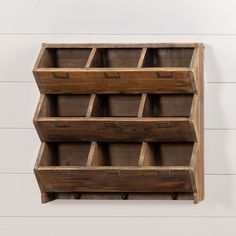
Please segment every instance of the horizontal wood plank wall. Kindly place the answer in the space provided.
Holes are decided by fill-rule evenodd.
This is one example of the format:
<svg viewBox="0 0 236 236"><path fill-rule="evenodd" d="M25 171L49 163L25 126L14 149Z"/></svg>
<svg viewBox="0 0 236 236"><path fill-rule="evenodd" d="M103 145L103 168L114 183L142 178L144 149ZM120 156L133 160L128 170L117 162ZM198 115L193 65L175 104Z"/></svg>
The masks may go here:
<svg viewBox="0 0 236 236"><path fill-rule="evenodd" d="M189 235L189 232L183 232L187 225L190 227L196 227L191 234L191 236L207 235L235 235L236 229L231 227L236 223L236 218L225 218L221 217L217 218L206 217L202 218L195 218L183 217L179 218L173 217L163 218L159 217L157 218L149 217L145 218L141 217L122 217L117 218L107 217L96 218L88 217L90 218L76 217L48 217L44 218L40 217L34 217L30 218L5 218L1 220L1 226L5 236L12 236L13 231L16 235L20 228L22 228L25 235L32 235L36 236L47 235L49 231L54 233L52 235L63 236L68 234L68 229L72 232L77 232L79 226L80 232L85 232L89 235L98 235L98 232L102 232L102 236L110 236L113 230L112 236L120 236L125 230L130 236L135 232L135 236L142 236L146 234L148 229L149 232L154 232L158 229L159 234L164 235L181 235L185 236ZM45 227L38 227L39 222ZM88 225L92 225L94 227L88 227Z"/></svg>
<svg viewBox="0 0 236 236"><path fill-rule="evenodd" d="M140 236L147 232L156 232L168 235L188 235L191 228L191 235L235 235L236 213L236 164L235 151L236 129L236 110L232 108L236 100L236 79L235 72L236 50L236 28L235 1L193 0L168 1L164 0L128 1L123 0L116 2L107 0L97 1L70 1L69 6L67 0L56 1L36 0L9 1L2 0L0 11L0 73L0 183L3 187L0 196L0 234L10 236L18 234L23 235L40 235L51 232L58 236L67 234L69 229L73 233L80 229L81 233L110 235L111 229L114 235L120 235L123 230ZM37 155L40 142L33 127L32 119L39 95L31 70L42 42L79 42L83 43L96 42L155 42L203 42L205 46L205 160L206 186L206 199L200 204L196 206L189 202L175 201L118 201L116 205L111 201L69 201L60 200L44 205L40 205L39 192L35 178L31 172ZM135 14L130 13L131 8L135 8ZM187 224L189 230L183 231Z"/></svg>
<svg viewBox="0 0 236 236"><path fill-rule="evenodd" d="M70 1L69 7L67 0L58 1L54 0L49 1L45 0L25 0L21 1L13 0L9 3L5 3L8 0L3 0L6 6L0 9L0 33L35 33L39 34L46 33L52 33L57 34L61 32L71 34L79 33L80 34L177 34L231 34L236 33L235 18L234 10L235 6L234 0L228 0L226 5L222 0L216 4L214 0L191 0L193 1L181 0L172 2L164 0L156 0L141 1L129 0L131 1L122 0L115 2L107 0L102 0L95 3L91 0L84 2ZM135 14L129 10L135 8ZM8 20L6 25L6 16ZM55 12L55 5L57 9Z"/></svg>

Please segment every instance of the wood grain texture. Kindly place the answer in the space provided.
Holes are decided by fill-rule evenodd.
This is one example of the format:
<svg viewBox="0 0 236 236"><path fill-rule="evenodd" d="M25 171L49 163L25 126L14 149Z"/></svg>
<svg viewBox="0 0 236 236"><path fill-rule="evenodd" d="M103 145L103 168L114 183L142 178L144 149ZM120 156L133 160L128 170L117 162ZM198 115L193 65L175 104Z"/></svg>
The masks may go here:
<svg viewBox="0 0 236 236"><path fill-rule="evenodd" d="M41 95L40 99L34 118L34 124L42 141L47 142L42 144L34 171L40 186L42 203L61 197L70 198L74 194L74 199L80 199L84 193L92 192L91 198L107 195L113 198L112 192L121 193L122 199L129 199L131 193L168 193L173 200L181 199L184 193L189 193L187 199L193 199L195 204L203 200L203 188L199 189L203 178L202 163L203 155L200 131L202 130L202 94L202 55L200 51L204 45L191 43L181 44L161 43L163 44L130 44L44 44L34 67L33 72L40 90L43 84L47 90L50 83L58 85L50 93ZM104 79L115 85L120 79L125 82L119 90L109 89L98 94L98 88L102 86L94 83L103 74ZM165 81L175 84L179 78L188 80L191 89L183 94L174 88L166 86ZM147 85L148 92L144 93L139 87L134 91L129 79L133 77L137 82L140 77ZM147 78L159 81L165 89L154 92L150 89L153 83L147 83ZM80 83L85 76L92 92ZM51 80L41 75L46 71L52 75ZM74 85L70 78L74 78L79 87L79 91ZM87 77L92 70L93 74L92 81ZM67 92L64 91L66 85L70 86ZM130 73L129 77L123 76L126 72ZM165 199L167 195L157 196ZM134 199L139 196L132 195ZM96 195L99 191L102 195Z"/></svg>
<svg viewBox="0 0 236 236"><path fill-rule="evenodd" d="M77 192L81 193L86 192L132 192L166 192L170 193L175 192L192 192L192 187L191 182L189 176L188 170L183 171L177 170L174 172L175 178L166 176L159 177L151 174L155 170L121 170L122 175L118 178L115 176L108 176L107 169L101 170L98 169L94 170L85 169L73 170L69 171L70 176L58 177L59 173L64 173L63 170L45 170L40 168L38 171L39 179L43 186L43 190L50 193L53 192L71 192L69 193Z"/></svg>
<svg viewBox="0 0 236 236"><path fill-rule="evenodd" d="M120 235L125 230L127 234L143 235L147 232L157 232L164 235L188 235L190 230L192 235L235 235L235 219L231 215L235 210L233 187L232 176L227 179L223 177L207 183L207 191L215 186L210 198L206 193L206 200L201 204L195 207L186 202L181 202L178 211L174 206L180 202L154 202L151 207L157 206L154 213L167 212L171 217L135 217L149 212L143 212L142 205L151 203L140 202L135 206L139 209L134 215L130 206L134 203L122 201L120 206L125 205L120 211L134 217L116 218L109 217L101 218L99 217L115 204L98 201L94 202L56 201L43 206L39 206L39 194L34 181L21 181L22 173L32 173L33 160L39 147L39 142L36 131L32 130L31 115L36 105L38 90L34 88L34 82L29 86L24 81L31 83L34 79L30 70L34 59L37 54L41 42L120 42L181 41L193 41L204 42L206 47L205 52L205 88L207 107L205 111L207 123L214 130L205 130L205 136L206 174L225 175L235 174L235 129L235 110L229 104L235 101L234 73L236 52L234 31L235 1L217 1L194 1L190 3L182 1L170 5L168 1L148 2L135 2L136 13L130 17L130 11L122 6L127 5L134 5L127 1L116 4L114 12L114 3L100 2L93 8L94 3L87 1L83 4L72 2L72 8L76 13L71 15L67 14L68 1L53 2L24 0L23 2L13 1L3 1L1 23L10 34L1 34L0 41L0 49L2 58L0 62L1 72L0 80L8 83L1 83L1 125L0 138L1 142L0 169L1 173L11 173L4 178L3 187L8 183L15 183L13 192L7 191L9 196L5 198L3 209L13 217L1 217L0 228L0 234L10 236L18 234L29 235L42 235L52 231L58 236L68 234L68 227L73 232L77 232L79 227L81 233L110 235L111 231L116 235ZM82 209L89 211L91 205L97 212L96 218L89 217L67 218L64 214L75 211L79 214ZM97 35L88 34L84 35L73 33L79 31L91 33L95 27L94 22L103 27L96 27ZM177 217L185 212L187 207L190 214L198 212L198 217ZM92 18L79 27L71 25L74 23L83 22L88 12ZM20 217L28 210L33 215L44 214L39 217ZM4 107L7 99L11 107L17 106L21 112ZM129 34L135 30L141 35L133 35L121 34L125 31ZM16 190L18 185L26 187L26 192ZM12 173L17 173L15 181L11 181ZM217 189L222 189L226 194L221 196ZM220 82L221 84L211 84L206 82ZM159 35L144 35L151 32ZM172 35L176 33L184 33L184 35ZM177 13L185 11L180 17ZM80 16L82 20L73 20ZM16 105L15 97L20 101ZM57 29L60 34L53 34ZM104 19L99 16L107 14ZM106 24L109 17L109 23L112 27ZM33 23L27 19L35 19ZM82 10L78 16L78 9ZM107 31L111 35L104 35ZM195 33L187 36L186 33ZM67 31L62 32L62 27ZM70 31L71 34L64 34ZM120 18L121 13L124 18ZM14 210L10 207L14 205Z"/></svg>
<svg viewBox="0 0 236 236"><path fill-rule="evenodd" d="M138 73L142 78L136 76L135 72L118 72L121 79L113 78L106 79L103 72L93 72L91 71L81 76L82 72L78 74L69 71L69 76L70 84L66 83L62 80L56 82L52 81L53 77L51 72L38 72L45 82L46 83L40 83L40 89L41 93L49 94L54 93L69 93L73 94L80 93L121 93L174 93L193 93L193 90L191 80L187 78L184 78L185 74L182 77L179 72L173 72L173 76L178 76L181 78L173 80L162 78L157 78L156 70L155 72ZM111 74L111 76L117 76L117 71L114 73L109 72L111 71L106 70L106 74ZM143 79L144 76L147 79ZM46 82L48 79L49 83ZM79 83L77 82L79 79ZM77 74L79 77L78 79Z"/></svg>
<svg viewBox="0 0 236 236"><path fill-rule="evenodd" d="M38 118L36 122L36 128L40 136L42 141L120 141L124 141L128 142L137 141L195 141L196 137L194 128L192 122L185 118L145 118L141 119L137 118L102 118L97 118Z"/></svg>
<svg viewBox="0 0 236 236"><path fill-rule="evenodd" d="M37 134L36 130L32 129L1 129L0 136L1 144L2 142L1 151L2 155L0 155L0 174L9 173L16 173L20 175L24 173L28 174L32 174L32 165L33 167L36 159L31 157L36 157L40 146L40 141ZM205 174L216 175L232 175L236 174L235 144L236 134L236 130L205 130L204 134L205 138ZM15 143L14 149L10 147L12 147L12 143ZM21 158L15 158L18 154Z"/></svg>
<svg viewBox="0 0 236 236"><path fill-rule="evenodd" d="M34 174L19 175L17 174L6 175L2 174L0 177L0 184L3 185L7 182L9 183L5 188L0 197L1 216L24 216L28 217L35 216L47 217L52 216L58 217L61 216L92 216L96 217L103 216L124 216L129 217L134 216L165 217L169 216L174 217L204 217L215 217L213 218L223 217L228 218L236 216L236 208L235 187L236 179L234 175L206 175L206 196L204 201L197 205L193 205L192 201L175 201L171 200L163 201L125 201L121 200L116 202L112 201L91 201L59 200L53 201L43 206L40 203L40 193ZM11 202L11 207L5 203L7 202Z"/></svg>
<svg viewBox="0 0 236 236"><path fill-rule="evenodd" d="M142 143L142 151L140 143L98 143L93 142L91 145L86 143L43 143L40 150L38 159L35 168L35 172L37 179L40 183L41 194L43 203L50 201L53 198L73 198L86 199L87 197L93 199L119 199L119 194L113 195L114 192L120 193L120 198L125 199L169 199L169 197L176 199L193 199L193 192L195 192L195 181L194 176L191 176L190 159L192 163L192 151L193 145L190 143ZM153 161L146 161L151 153ZM138 192L142 194L135 194Z"/></svg>
<svg viewBox="0 0 236 236"><path fill-rule="evenodd" d="M2 116L0 116L0 127L5 129L8 128L25 129L33 128L32 120L39 97L39 93L37 87L35 83L1 83L0 90L0 105L2 109ZM206 130L232 130L236 129L235 121L236 117L236 110L231 108L232 101L236 100L236 93L235 95L236 84L232 83L211 83L206 86L205 91L205 118L204 116ZM18 99L14 99L8 91L12 91L16 95ZM17 107L21 110L24 110L25 112L19 113L17 109L10 109L13 107ZM7 99L9 106L5 106Z"/></svg>
<svg viewBox="0 0 236 236"><path fill-rule="evenodd" d="M192 71L194 65L195 57L192 57L194 49L198 48L201 44L185 43L174 43L158 43L154 44L61 44L42 44L43 49L35 64L33 71L41 93L83 93L87 92L94 93L110 91L111 93L128 92L138 93L139 92L168 93L175 92L195 92L195 80ZM92 55L85 57L82 55L79 59L80 51L87 50L87 48L93 48ZM145 88L143 84L148 84L150 88ZM60 64L60 61L67 61L66 64ZM71 51L72 56L68 56L68 51ZM83 66L79 60L84 60ZM58 50L62 50L62 53L58 54ZM79 51L78 54L73 53ZM105 88L102 86L106 84Z"/></svg>

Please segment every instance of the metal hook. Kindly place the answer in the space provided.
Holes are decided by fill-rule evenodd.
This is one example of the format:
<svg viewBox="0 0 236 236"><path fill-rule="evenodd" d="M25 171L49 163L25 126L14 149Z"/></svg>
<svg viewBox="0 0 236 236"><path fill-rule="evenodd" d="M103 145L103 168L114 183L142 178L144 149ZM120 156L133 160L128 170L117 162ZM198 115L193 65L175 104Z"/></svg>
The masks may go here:
<svg viewBox="0 0 236 236"><path fill-rule="evenodd" d="M81 199L81 193L75 193L74 196L74 198L78 200L79 199Z"/></svg>
<svg viewBox="0 0 236 236"><path fill-rule="evenodd" d="M129 199L128 198L128 193L123 193L122 195L122 199L125 200Z"/></svg>
<svg viewBox="0 0 236 236"><path fill-rule="evenodd" d="M178 193L176 192L172 192L174 193L171 193L172 200L177 200L178 198Z"/></svg>

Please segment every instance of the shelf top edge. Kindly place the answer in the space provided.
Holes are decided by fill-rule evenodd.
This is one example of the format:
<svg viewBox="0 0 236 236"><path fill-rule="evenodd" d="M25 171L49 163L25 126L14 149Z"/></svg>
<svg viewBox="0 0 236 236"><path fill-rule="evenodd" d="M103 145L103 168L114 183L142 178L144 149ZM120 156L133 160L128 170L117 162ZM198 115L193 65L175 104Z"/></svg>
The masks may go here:
<svg viewBox="0 0 236 236"><path fill-rule="evenodd" d="M105 47L112 48L134 48L141 47L139 48L148 47L152 48L161 47L199 47L203 46L203 43L191 42L177 42L149 43L127 43L123 42L125 43L42 43L42 47L49 48L94 48L92 47L101 48Z"/></svg>
<svg viewBox="0 0 236 236"><path fill-rule="evenodd" d="M190 122L190 119L186 117L39 117L38 116L37 121L47 122L48 120L49 122L56 121L68 121L75 122L79 121L90 122L111 122L115 121L120 122L187 122L185 121Z"/></svg>
<svg viewBox="0 0 236 236"><path fill-rule="evenodd" d="M191 170L190 166L39 166L38 165L37 170L102 170L100 171L109 170L125 170L130 171L128 170L137 171L149 171L151 170L156 171L160 170L158 171L189 171Z"/></svg>
<svg viewBox="0 0 236 236"><path fill-rule="evenodd" d="M133 71L138 72L153 72L151 71L158 72L166 72L164 71L171 72L191 72L192 70L192 68L188 67L144 67L140 68L134 67L112 67L94 68L96 67L90 68L59 68L53 67L49 68L39 67L34 67L33 70L33 72L50 72L54 71L61 72L100 72L110 71L129 72Z"/></svg>

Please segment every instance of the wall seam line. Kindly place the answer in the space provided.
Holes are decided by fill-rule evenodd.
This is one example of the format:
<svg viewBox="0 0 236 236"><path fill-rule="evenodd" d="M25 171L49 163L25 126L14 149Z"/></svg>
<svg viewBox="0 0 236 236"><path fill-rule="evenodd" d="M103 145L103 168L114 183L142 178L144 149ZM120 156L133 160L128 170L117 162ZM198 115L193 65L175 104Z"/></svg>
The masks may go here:
<svg viewBox="0 0 236 236"><path fill-rule="evenodd" d="M132 215L128 216L124 215L114 216L114 215L96 216L92 215L76 216L57 216L59 215L51 216L36 216L38 215L30 216L21 216L23 215L17 216L12 215L8 216L0 216L0 218L231 218L235 219L236 217L236 216L217 216L213 215L195 216L190 215L182 216L177 216L179 215L173 216L152 216L142 216Z"/></svg>
<svg viewBox="0 0 236 236"><path fill-rule="evenodd" d="M176 33L172 34L168 33L144 33L146 34L138 33L94 33L83 32L81 33L64 32L52 33L46 33L42 32L34 33L23 32L17 33L12 33L0 32L0 35L3 36L23 36L27 35L31 36L46 35L69 35L88 36L236 36L236 33L199 33L195 34L191 33Z"/></svg>

